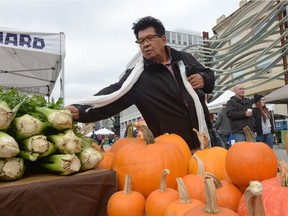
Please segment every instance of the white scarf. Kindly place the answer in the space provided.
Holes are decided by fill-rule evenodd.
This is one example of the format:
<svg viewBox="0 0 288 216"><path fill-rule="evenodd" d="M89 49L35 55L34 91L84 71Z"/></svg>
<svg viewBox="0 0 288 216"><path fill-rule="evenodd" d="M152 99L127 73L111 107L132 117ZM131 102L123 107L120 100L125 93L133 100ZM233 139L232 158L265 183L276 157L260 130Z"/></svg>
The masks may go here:
<svg viewBox="0 0 288 216"><path fill-rule="evenodd" d="M144 59L140 58L131 73L122 85L120 89L112 93L107 95L103 95L91 96L83 98L76 102L75 104L82 104L91 105L92 107L86 110L88 113L89 109L90 109L102 107L111 103L115 101L121 97L129 91L136 82L140 76L143 70L144 66ZM210 143L210 139L208 130L205 119L203 108L197 94L188 81L185 72L185 66L183 62L184 61L179 61L178 64L183 82L185 87L193 99L197 115L199 127L199 132L204 132L207 134L209 141L209 145L211 145Z"/></svg>

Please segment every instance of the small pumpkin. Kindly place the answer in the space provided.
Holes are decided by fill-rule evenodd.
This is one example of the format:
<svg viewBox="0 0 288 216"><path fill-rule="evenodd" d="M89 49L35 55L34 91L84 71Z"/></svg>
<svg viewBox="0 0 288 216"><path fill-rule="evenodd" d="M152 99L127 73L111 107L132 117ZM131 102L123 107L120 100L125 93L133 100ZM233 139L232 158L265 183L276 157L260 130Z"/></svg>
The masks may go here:
<svg viewBox="0 0 288 216"><path fill-rule="evenodd" d="M199 132L195 129L193 129L197 134L199 140L201 144L200 146L200 150L198 150L193 154L195 154L203 161L204 167L205 172L209 172L215 175L218 179L223 180L229 180L225 168L225 162L227 151L227 149L217 146L213 147L209 147L208 142L207 136L205 133L201 133ZM191 157L189 163L189 173L192 174L196 174L198 168L197 163L194 157Z"/></svg>
<svg viewBox="0 0 288 216"><path fill-rule="evenodd" d="M124 189L123 191L119 191L113 194L112 195L109 199L107 205L107 212L109 216L131 216L129 215L138 216L143 216L145 211L145 199L142 194L136 191L132 191L131 188L131 178L132 177L127 174L125 177L125 184Z"/></svg>
<svg viewBox="0 0 288 216"><path fill-rule="evenodd" d="M180 199L174 201L169 204L164 213L164 216L168 216L172 215L175 216L180 216L184 215L187 211L198 206L202 206L200 207L203 208L204 204L202 201L195 199L191 199L189 196L182 178L181 177L177 177L176 180L178 185L178 189L180 197Z"/></svg>
<svg viewBox="0 0 288 216"><path fill-rule="evenodd" d="M267 144L260 142L254 142L254 138L252 133L249 127L245 127L244 130L246 137L247 141L243 142L238 142L231 146L228 151L226 157L225 166L227 174L230 180L235 184L243 191L248 187L250 181L256 180L260 181L271 178L276 176L278 167L277 166L277 157L275 153Z"/></svg>
<svg viewBox="0 0 288 216"><path fill-rule="evenodd" d="M160 184L160 188L150 193L146 200L145 206L145 210L146 216L158 216L163 215L165 210L170 203L174 201L179 199L179 194L177 190L171 188L167 188L166 181L166 176L170 173L169 169L165 169L162 173Z"/></svg>
<svg viewBox="0 0 288 216"><path fill-rule="evenodd" d="M206 205L204 209L202 206L199 206L191 209L184 214L184 216L207 216L211 215L228 216L238 216L238 214L234 211L228 208L220 207L218 205L216 190L215 185L213 181L214 180L209 177L205 178L205 183L206 201Z"/></svg>
<svg viewBox="0 0 288 216"><path fill-rule="evenodd" d="M103 147L103 146L105 143L105 138L104 138L101 143L100 148L99 146L99 150L103 155L103 159L98 163L97 164L95 168L101 168L108 169L112 169L112 164L114 156L114 153L109 151L105 151Z"/></svg>

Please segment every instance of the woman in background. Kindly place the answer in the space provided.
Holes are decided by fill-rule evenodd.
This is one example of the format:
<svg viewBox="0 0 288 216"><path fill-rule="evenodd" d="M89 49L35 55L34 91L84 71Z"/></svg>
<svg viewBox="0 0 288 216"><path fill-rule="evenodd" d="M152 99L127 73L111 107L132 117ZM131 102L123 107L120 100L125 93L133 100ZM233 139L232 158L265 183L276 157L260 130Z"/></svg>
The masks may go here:
<svg viewBox="0 0 288 216"><path fill-rule="evenodd" d="M256 142L263 142L267 144L272 148L273 148L273 135L272 118L270 113L268 109L265 104L265 101L264 96L255 93L254 98L254 102L255 106L253 109L253 116L255 119L255 124L254 133L255 131L257 135L256 138Z"/></svg>

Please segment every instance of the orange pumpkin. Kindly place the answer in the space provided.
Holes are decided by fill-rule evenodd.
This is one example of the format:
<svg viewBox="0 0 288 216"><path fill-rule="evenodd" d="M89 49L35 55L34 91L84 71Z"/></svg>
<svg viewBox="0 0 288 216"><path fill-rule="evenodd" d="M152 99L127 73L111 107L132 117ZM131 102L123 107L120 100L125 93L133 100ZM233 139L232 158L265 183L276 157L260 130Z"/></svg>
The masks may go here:
<svg viewBox="0 0 288 216"><path fill-rule="evenodd" d="M280 174L275 177L268 179L262 181L261 183L263 188L261 201L263 201L263 205L266 213L266 215L273 216L288 216L287 206L288 200L288 166L286 162L282 159L281 159L279 163L279 166ZM239 215L244 216L248 215L247 212L247 208L245 203L245 199L247 199L244 194L239 203L238 212Z"/></svg>
<svg viewBox="0 0 288 216"><path fill-rule="evenodd" d="M228 208L218 207L217 197L215 185L212 178L205 178L206 197L207 199L205 208L202 207L204 206L199 206L191 209L184 214L184 216L209 216L213 215L226 216L238 216L238 214L234 211Z"/></svg>
<svg viewBox="0 0 288 216"><path fill-rule="evenodd" d="M244 127L247 142L238 142L231 146L228 151L226 157L225 165L227 174L230 180L235 184L244 192L249 183L251 181L257 180L260 181L271 178L276 176L277 172L277 157L275 153L267 144L260 142L254 142L253 135L249 127Z"/></svg>
<svg viewBox="0 0 288 216"><path fill-rule="evenodd" d="M177 216L181 216L191 209L199 206L202 208L204 207L204 203L202 201L195 199L191 199L189 196L182 178L180 177L175 180L177 181L180 198L180 199L174 201L169 204L164 213L164 216L171 216L169 215Z"/></svg>
<svg viewBox="0 0 288 216"><path fill-rule="evenodd" d="M193 157L197 160L198 168L198 174L190 174L182 178L185 184L190 197L196 199L198 199L203 202L206 203L205 185L205 177L209 177L212 178L215 184L218 201L219 206L232 209L233 211L237 211L238 204L243 194L237 186L226 180L222 180L220 181L217 177L212 174L207 172L204 175L204 166L202 161L198 156L194 154Z"/></svg>
<svg viewBox="0 0 288 216"><path fill-rule="evenodd" d="M105 139L106 139L105 137L102 141L100 147L99 145L99 150L103 155L103 159L98 163L97 164L95 167L95 168L99 168L110 169L112 168L112 164L114 156L114 153L113 153L109 151L105 151L103 147L104 143L105 145Z"/></svg>
<svg viewBox="0 0 288 216"><path fill-rule="evenodd" d="M168 142L172 141L172 144L174 144L178 147L179 147L182 152L184 157L187 161L187 165L188 164L191 157L191 152L189 147L185 140L180 136L176 134L170 134L166 133L156 138L156 140L158 140L162 142Z"/></svg>
<svg viewBox="0 0 288 216"><path fill-rule="evenodd" d="M223 180L229 180L225 168L225 162L227 151L227 149L220 147L217 146L213 147L208 147L208 140L201 134L195 129L192 129L196 132L200 142L201 142L201 149L196 151L194 154L195 154L202 160L204 164L204 168L205 172L209 172L215 175L218 179ZM196 174L198 169L197 163L194 157L191 157L189 161L189 173L192 174Z"/></svg>
<svg viewBox="0 0 288 216"><path fill-rule="evenodd" d="M140 140L140 138L135 138L133 135L133 127L136 125L130 124L127 127L127 136L119 139L113 144L110 150L113 153L115 153L123 146L130 143L130 142Z"/></svg>
<svg viewBox="0 0 288 216"><path fill-rule="evenodd" d="M142 216L144 215L145 207L145 199L142 194L136 191L132 191L131 188L131 178L132 177L127 174L125 178L125 186L123 191L119 191L115 193L109 198L107 206L107 212L109 216L131 216L129 215L138 216Z"/></svg>
<svg viewBox="0 0 288 216"><path fill-rule="evenodd" d="M145 206L145 210L146 216L154 216L163 215L166 208L172 201L179 199L179 194L177 190L171 188L167 188L166 181L166 176L170 173L168 168L163 171L161 178L160 187L160 188L150 193L146 200Z"/></svg>
<svg viewBox="0 0 288 216"><path fill-rule="evenodd" d="M129 145L125 145L115 153L113 162L112 169L116 171L118 175L118 186L120 190L123 189L125 174L131 175L134 180L132 184L133 189L140 192L147 198L150 193L159 187L159 180L161 176L161 172L165 169L169 169L171 174L167 178L167 187L176 189L177 185L175 180L178 176L182 177L186 175L188 170L187 163L181 151L173 142L173 140L169 142L163 142L160 140L155 140L150 130L144 125L139 125L138 129L142 131L144 138L134 142L129 143Z"/></svg>

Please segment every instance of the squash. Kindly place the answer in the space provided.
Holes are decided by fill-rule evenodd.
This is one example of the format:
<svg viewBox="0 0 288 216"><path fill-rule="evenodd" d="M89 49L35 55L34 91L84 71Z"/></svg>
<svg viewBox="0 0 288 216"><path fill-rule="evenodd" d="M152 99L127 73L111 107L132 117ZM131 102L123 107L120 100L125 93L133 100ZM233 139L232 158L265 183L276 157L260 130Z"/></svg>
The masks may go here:
<svg viewBox="0 0 288 216"><path fill-rule="evenodd" d="M190 199L189 195L187 191L184 183L182 178L180 177L176 179L178 185L178 189L180 197L180 199L176 200L169 204L164 213L164 216L169 216L171 215L176 216L180 216L184 215L187 211L198 206L199 206L202 208L204 207L204 203L202 201L195 199Z"/></svg>
<svg viewBox="0 0 288 216"><path fill-rule="evenodd" d="M128 123L127 130L127 136L119 139L113 144L110 150L113 153L115 153L123 146L130 143L130 142L134 141L138 139L141 139L139 138L135 138L133 134L133 129L136 125L131 123L129 125Z"/></svg>
<svg viewBox="0 0 288 216"><path fill-rule="evenodd" d="M243 194L237 186L226 180L221 180L221 181L214 175L208 172L204 173L204 166L202 161L198 156L194 154L193 156L196 160L198 165L198 174L189 174L182 178L185 184L190 197L196 199L198 199L203 202L206 203L205 185L205 177L209 177L213 179L216 189L216 191L218 199L218 205L221 207L229 208L236 212L237 210L238 204Z"/></svg>
<svg viewBox="0 0 288 216"><path fill-rule="evenodd" d="M179 199L179 194L177 190L171 188L167 188L166 181L166 176L170 173L169 169L165 169L162 173L160 184L160 188L150 193L146 200L145 206L145 210L146 216L158 216L163 215L166 208L171 202Z"/></svg>
<svg viewBox="0 0 288 216"><path fill-rule="evenodd" d="M261 202L263 201L263 205L266 213L266 215L273 216L288 216L287 206L288 200L288 166L286 162L282 159L279 162L279 166L280 174L275 177L268 179L262 181L261 184L263 189ZM246 216L247 214L247 208L245 204L245 194L244 194L239 203L238 210L238 214L242 216ZM258 207L261 207L261 203L260 206Z"/></svg>
<svg viewBox="0 0 288 216"><path fill-rule="evenodd" d="M254 142L254 138L252 133L249 127L245 127L244 131L246 135L246 142L238 142L231 146L228 151L226 157L225 166L227 174L230 180L240 188L244 192L250 181L256 180L260 181L271 178L276 176L277 172L277 157L275 153L267 144L260 142Z"/></svg>
<svg viewBox="0 0 288 216"><path fill-rule="evenodd" d="M107 205L107 212L109 216L143 216L145 211L145 199L142 194L136 191L132 191L131 188L131 178L132 177L127 174L125 177L125 184L124 189L123 191L119 191L113 194L112 195L109 199Z"/></svg>
<svg viewBox="0 0 288 216"><path fill-rule="evenodd" d="M202 206L199 206L191 209L184 214L184 216L206 216L210 215L229 216L238 216L238 214L234 211L228 208L218 207L217 197L215 185L213 181L214 180L209 177L207 177L206 179L205 177L205 181L206 201L206 205L204 209Z"/></svg>
<svg viewBox="0 0 288 216"><path fill-rule="evenodd" d="M166 133L162 135L157 137L156 140L163 142L170 142L180 148L180 149L183 154L183 155L187 162L187 166L188 166L191 156L191 152L189 147L185 140L180 136L176 134L170 134Z"/></svg>
<svg viewBox="0 0 288 216"><path fill-rule="evenodd" d="M225 162L227 151L227 149L218 146L212 147L208 147L208 142L207 135L203 133L202 134L195 129L193 129L197 134L199 140L201 144L200 146L200 150L198 150L193 154L195 154L199 157L200 157L204 164L204 168L205 172L209 172L215 175L218 179L223 180L229 180L225 168ZM198 169L197 164L195 158L191 157L189 163L189 174L196 174Z"/></svg>
<svg viewBox="0 0 288 216"><path fill-rule="evenodd" d="M124 145L115 153L112 165L112 169L116 171L118 175L118 186L121 191L124 185L125 173L129 174L135 181L132 182L133 189L143 194L146 199L150 193L159 187L159 181L162 171L166 168L170 170L170 174L167 178L167 187L177 189L177 184L175 180L178 177L182 177L187 175L187 162L183 156L181 149L171 141L167 142L155 139L147 126L143 125L138 125L137 128L143 132L144 139L140 138L129 143L129 145Z"/></svg>
<svg viewBox="0 0 288 216"><path fill-rule="evenodd" d="M114 156L114 153L110 151L105 151L103 147L103 146L105 143L105 139L106 139L108 138L104 138L101 143L100 148L99 146L99 150L103 155L103 159L98 163L96 163L98 164L94 167L97 168L112 169L112 164Z"/></svg>

